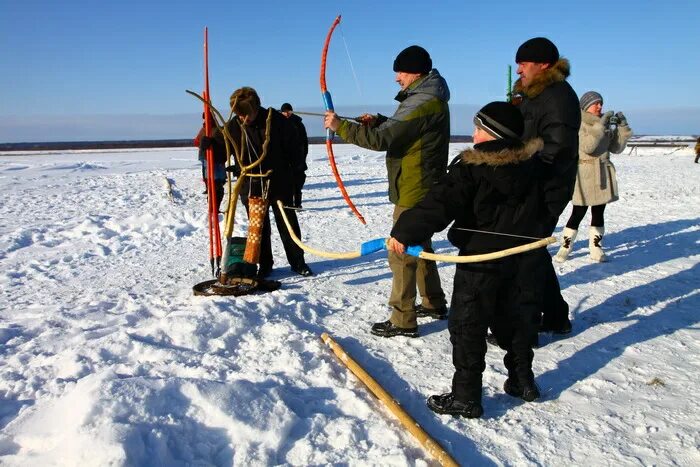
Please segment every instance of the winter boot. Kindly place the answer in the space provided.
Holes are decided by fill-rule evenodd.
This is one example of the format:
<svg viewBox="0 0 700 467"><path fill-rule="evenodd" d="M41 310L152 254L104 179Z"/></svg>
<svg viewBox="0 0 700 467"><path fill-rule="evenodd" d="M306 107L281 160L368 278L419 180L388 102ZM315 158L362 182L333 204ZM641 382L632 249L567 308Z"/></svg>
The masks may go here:
<svg viewBox="0 0 700 467"><path fill-rule="evenodd" d="M418 337L418 327L408 328L402 328L395 325L389 320L386 321L375 323L371 329L371 333L378 336L383 337L405 336L413 338Z"/></svg>
<svg viewBox="0 0 700 467"><path fill-rule="evenodd" d="M427 406L433 411L439 414L446 414L465 417L466 418L479 418L483 413L483 408L480 401L469 401L465 402L457 401L452 393L445 393L447 394L435 395L430 396L427 401Z"/></svg>
<svg viewBox="0 0 700 467"><path fill-rule="evenodd" d="M598 262L605 262L607 259L605 254L602 248L602 239L604 235L604 227L597 227L591 226L589 230L589 243L590 257L594 260Z"/></svg>
<svg viewBox="0 0 700 467"><path fill-rule="evenodd" d="M514 397L519 398L527 402L531 402L537 399L541 396L539 389L534 380L535 379L528 379L527 383L521 384L513 377L509 377L504 384L504 392Z"/></svg>
<svg viewBox="0 0 700 467"><path fill-rule="evenodd" d="M578 232L577 230L565 227L562 233L561 244L562 245L557 253L553 258L558 262L565 262L573 248L574 243Z"/></svg>
<svg viewBox="0 0 700 467"><path fill-rule="evenodd" d="M422 304L415 307L416 315L419 318L424 317L428 317L436 319L443 320L447 319L448 310L446 306L444 305L438 308L425 308Z"/></svg>

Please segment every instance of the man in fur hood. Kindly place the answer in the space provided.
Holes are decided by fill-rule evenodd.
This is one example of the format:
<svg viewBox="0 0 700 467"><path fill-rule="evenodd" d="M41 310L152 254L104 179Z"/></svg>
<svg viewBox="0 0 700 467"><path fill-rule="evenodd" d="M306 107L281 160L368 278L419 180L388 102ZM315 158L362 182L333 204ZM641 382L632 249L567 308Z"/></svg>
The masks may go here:
<svg viewBox="0 0 700 467"><path fill-rule="evenodd" d="M507 102L492 102L481 109L474 118L474 148L463 151L451 164L447 175L429 191L425 198L414 207L401 214L391 232L388 246L395 254L403 254L407 245L418 245L453 222L447 237L459 249L460 255L482 254L517 246L531 241L529 237L538 236L549 217L543 202L537 172L539 168L533 156L544 148L541 138L522 143L524 124L522 116L516 107ZM530 402L540 396L532 373L533 345L537 338L537 326L541 306L543 274L549 258L545 248L488 262L457 264L448 324L455 368L451 392L428 398L428 408L438 413L474 418L482 416L481 396L482 374L485 368L486 340L487 329L491 326L499 345L507 351L504 361L509 374L504 386L506 393ZM513 234L509 236L494 235L487 232Z"/></svg>
<svg viewBox="0 0 700 467"><path fill-rule="evenodd" d="M556 227L559 217L571 198L575 183L578 164L578 132L581 121L578 97L566 80L570 73L569 61L560 56L557 48L549 39L539 37L523 42L516 54L517 72L520 77L514 85L514 92L521 97L519 108L525 120L524 140L540 137L544 142L544 148L537 153L535 158L538 164L538 176L542 182L544 202L547 209L548 219L539 235L543 237L550 236ZM541 331L565 334L571 332L571 324L568 315L568 305L562 297L558 280L550 259L545 280L543 314Z"/></svg>

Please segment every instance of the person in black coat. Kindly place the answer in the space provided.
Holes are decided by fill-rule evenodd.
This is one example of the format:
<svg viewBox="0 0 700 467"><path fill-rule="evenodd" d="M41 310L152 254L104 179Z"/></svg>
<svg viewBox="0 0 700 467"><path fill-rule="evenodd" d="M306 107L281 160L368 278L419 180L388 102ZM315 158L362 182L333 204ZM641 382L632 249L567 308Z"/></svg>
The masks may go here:
<svg viewBox="0 0 700 467"><path fill-rule="evenodd" d="M280 199L285 206L292 205L294 194L294 180L291 175L293 167L298 166L303 159L296 131L283 115L272 109L270 135L266 158L251 172L261 174L271 170L269 177L245 177L240 193L241 201L248 211L248 198L253 196L267 199L275 217L277 228L289 263L293 271L303 276L309 276L313 273L305 262L303 250L294 243L287 229L276 201ZM229 122L227 128L235 142L240 147L244 157L243 164L248 165L262 156L266 133L267 108L262 107L256 91L248 86L234 91L230 98L231 107L237 118ZM271 230L268 210L263 226L258 276L262 278L266 277L272 272L273 262L271 243ZM205 138L202 144L211 144L217 151L225 147L225 141L222 133L217 129L212 138ZM289 209L287 216L296 235L300 237L300 229L295 211ZM228 169L239 175L240 171L237 162Z"/></svg>
<svg viewBox="0 0 700 467"><path fill-rule="evenodd" d="M572 197L578 166L578 133L581 122L578 96L566 80L570 73L569 61L560 57L557 47L547 38L537 37L527 41L520 46L516 54L517 71L520 77L513 87L525 121L524 140L539 137L544 141L544 148L535 155L538 166L538 176L541 180L548 220L538 236L547 237L553 233L559 217ZM545 282L541 331L567 335L572 329L568 315L569 307L561 294L559 282L550 260Z"/></svg>
<svg viewBox="0 0 700 467"><path fill-rule="evenodd" d="M308 168L306 161L308 153L308 136L304 125L300 116L294 114L292 106L288 102L281 105L280 111L293 125L297 132L298 139L301 147L301 152L303 159L299 161L298 166L293 167L295 186L293 206L300 208L302 207L302 191L306 178L306 171Z"/></svg>
<svg viewBox="0 0 700 467"><path fill-rule="evenodd" d="M448 238L459 250L460 255L484 254L532 242L531 238L539 235L547 218L540 185L536 175L538 167L533 155L543 147L542 140L536 139L522 143L523 117L516 107L507 102L491 102L475 115L474 148L463 151L452 163L446 176L430 190L423 200L400 216L391 232L388 247L396 253L404 253L406 245L417 245L454 222L448 233ZM451 392L430 397L427 402L430 409L436 412L475 418L483 414L481 399L482 374L485 368L486 340L487 330L490 326L500 346L507 351L504 362L509 374L503 389L511 395L530 402L540 396L532 371L533 344L536 340L541 302L541 284L548 253L543 248L489 262L457 264L448 324L455 368Z"/></svg>

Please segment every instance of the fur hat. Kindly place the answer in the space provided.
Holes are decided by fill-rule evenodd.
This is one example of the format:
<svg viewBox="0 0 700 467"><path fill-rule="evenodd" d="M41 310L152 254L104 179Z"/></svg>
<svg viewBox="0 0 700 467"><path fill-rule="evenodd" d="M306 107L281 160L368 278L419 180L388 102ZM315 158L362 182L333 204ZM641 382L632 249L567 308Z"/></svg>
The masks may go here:
<svg viewBox="0 0 700 467"><path fill-rule="evenodd" d="M428 52L423 48L417 45L412 45L401 51L396 58L393 64L393 72L400 72L426 74L432 69L432 60Z"/></svg>
<svg viewBox="0 0 700 467"><path fill-rule="evenodd" d="M602 96L597 92L593 91L589 91L581 96L580 101L580 106L581 110L586 111L589 107L597 102L603 104L603 100Z"/></svg>
<svg viewBox="0 0 700 467"><path fill-rule="evenodd" d="M528 40L521 45L517 51L515 59L516 63L527 62L555 64L559 59L559 52L555 44L548 39L543 37L537 37Z"/></svg>
<svg viewBox="0 0 700 467"><path fill-rule="evenodd" d="M280 106L280 111L283 112L289 111L293 111L291 104L287 103L283 103L281 107Z"/></svg>
<svg viewBox="0 0 700 467"><path fill-rule="evenodd" d="M524 119L519 109L510 103L506 102L495 101L488 104L481 108L474 117L474 124L488 133L498 139L521 139L524 131Z"/></svg>

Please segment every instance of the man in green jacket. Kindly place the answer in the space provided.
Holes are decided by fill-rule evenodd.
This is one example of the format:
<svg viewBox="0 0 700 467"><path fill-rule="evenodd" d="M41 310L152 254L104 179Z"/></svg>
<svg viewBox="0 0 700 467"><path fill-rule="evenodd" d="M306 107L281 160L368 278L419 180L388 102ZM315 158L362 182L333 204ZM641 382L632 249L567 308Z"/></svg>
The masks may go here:
<svg viewBox="0 0 700 467"><path fill-rule="evenodd" d="M402 50L394 61L393 69L396 73L396 82L402 87L395 99L400 103L393 117L362 115L363 125L340 120L334 112L326 112L325 127L334 131L347 142L372 150L386 151L390 201L394 204L393 219L394 224L402 212L416 205L446 172L450 131L450 120L448 102L450 95L446 81L432 65L432 61L427 51L420 46L414 45ZM447 314L446 301L435 262L389 252L388 257L393 278L391 295L389 301L392 310L391 319L373 324L371 333L384 337L403 336L417 337L417 317L423 316L444 319ZM416 307L416 286L423 302ZM422 246L427 251L433 251L429 239Z"/></svg>

